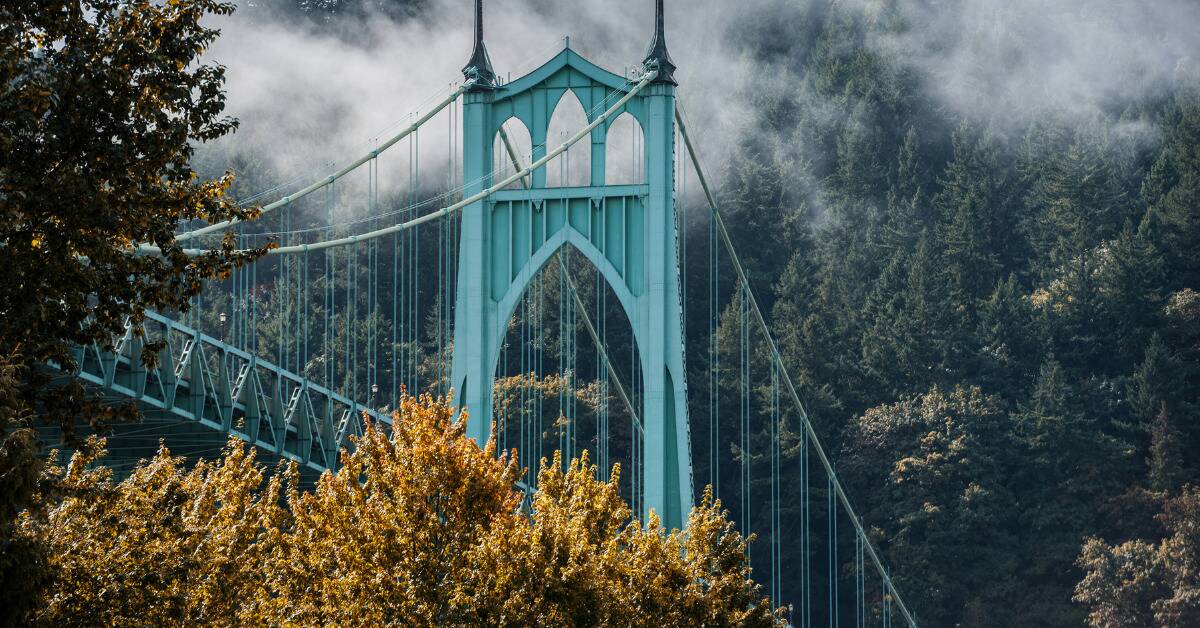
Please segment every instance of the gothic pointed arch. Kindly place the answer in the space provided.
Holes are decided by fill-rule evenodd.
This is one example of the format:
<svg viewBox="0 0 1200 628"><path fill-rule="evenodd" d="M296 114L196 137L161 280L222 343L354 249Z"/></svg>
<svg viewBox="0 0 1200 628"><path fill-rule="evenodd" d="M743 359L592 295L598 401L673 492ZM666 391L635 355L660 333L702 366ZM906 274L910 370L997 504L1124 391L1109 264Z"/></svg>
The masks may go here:
<svg viewBox="0 0 1200 628"><path fill-rule="evenodd" d="M492 170L493 180L500 181L529 165L533 160L532 138L529 129L519 117L511 116L500 125L495 134L493 145L493 165ZM508 185L505 189L526 189L532 186L532 176L527 176Z"/></svg>
<svg viewBox="0 0 1200 628"><path fill-rule="evenodd" d="M622 114L608 125L605 143L605 181L606 185L629 184L640 184L645 183L644 133L640 124L632 114L627 112Z"/></svg>
<svg viewBox="0 0 1200 628"><path fill-rule="evenodd" d="M591 143L586 139L573 145L563 154L550 161L546 167L546 187L583 187L591 184ZM546 135L546 150L550 151L565 143L572 134L589 123L589 117L580 100L572 89L566 89L557 103L549 120Z"/></svg>

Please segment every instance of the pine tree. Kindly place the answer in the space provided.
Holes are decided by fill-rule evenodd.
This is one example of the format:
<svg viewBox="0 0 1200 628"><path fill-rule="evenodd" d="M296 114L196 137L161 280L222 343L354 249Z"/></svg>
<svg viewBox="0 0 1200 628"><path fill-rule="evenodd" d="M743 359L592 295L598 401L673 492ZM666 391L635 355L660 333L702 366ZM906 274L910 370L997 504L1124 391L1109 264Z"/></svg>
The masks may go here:
<svg viewBox="0 0 1200 628"><path fill-rule="evenodd" d="M1022 293L1015 274L1010 274L1007 279L998 282L990 297L980 304L975 338L979 345L979 352L968 372L972 381L989 382L993 390L1009 401L1017 401L1032 382L1032 374L1037 363L1036 350L1041 344L1034 323L1034 313L1028 300Z"/></svg>
<svg viewBox="0 0 1200 628"><path fill-rule="evenodd" d="M1175 427L1167 407L1164 403L1150 427L1150 449L1148 478L1150 489L1173 494L1179 487L1184 474L1182 433Z"/></svg>
<svg viewBox="0 0 1200 628"><path fill-rule="evenodd" d="M932 384L945 383L950 334L953 328L950 309L946 305L946 291L938 269L940 261L926 240L922 238L912 256L895 258L876 291L876 299L887 304L872 311L875 317L862 339L862 352L864 367L887 392L898 395L929 388ZM894 288L888 277L903 278Z"/></svg>
<svg viewBox="0 0 1200 628"><path fill-rule="evenodd" d="M1103 417L1095 414L1087 402L1086 385L1069 381L1067 370L1051 355L1043 364L1029 398L1018 416L1018 433L1027 449L1018 482L1026 499L1021 525L1028 535L1026 542L1036 544L1039 550L1032 555L1024 576L1035 589L1029 613L1044 613L1044 625L1078 624L1077 610L1063 607L1055 601L1069 595L1071 583L1058 575L1072 566L1079 549L1079 537L1100 532L1099 511L1104 501L1120 494L1128 474L1125 453L1126 447L1106 432Z"/></svg>
<svg viewBox="0 0 1200 628"><path fill-rule="evenodd" d="M1041 144L1041 148L1032 148L1023 166L1031 182L1025 201L1028 211L1024 229L1035 254L1035 269L1044 279L1063 272L1066 267L1079 265L1091 248L1113 235L1128 217L1128 200L1114 175L1108 138L1102 128L1095 125L1074 130L1068 138L1059 136L1050 131L1039 131L1042 135L1027 139L1027 144Z"/></svg>
<svg viewBox="0 0 1200 628"><path fill-rule="evenodd" d="M1176 96L1160 153L1143 185L1142 195L1150 207L1151 214L1162 225L1164 248L1168 253L1169 266L1173 271L1171 284L1173 288L1200 286L1200 261L1195 253L1200 247L1200 88L1192 86Z"/></svg>
<svg viewBox="0 0 1200 628"><path fill-rule="evenodd" d="M1105 247L1097 272L1100 310L1103 318L1095 323L1117 340L1115 354L1110 358L1115 368L1131 365L1155 328L1161 327L1165 296L1164 262L1161 254L1149 235L1149 223L1145 219L1136 231L1130 222L1126 222L1120 234Z"/></svg>
<svg viewBox="0 0 1200 628"><path fill-rule="evenodd" d="M819 261L814 254L816 249L808 229L804 227L795 245L795 251L775 288L776 300L771 312L771 325L775 340L789 372L798 388L805 390L805 400L813 417L833 417L840 410L841 399L833 387L835 382L857 381L848 374L857 370L850 361L843 359L844 349L836 332L834 322L827 316L828 304L822 297L817 272Z"/></svg>
<svg viewBox="0 0 1200 628"><path fill-rule="evenodd" d="M1179 364L1171 355L1168 348L1160 336L1155 334L1146 346L1144 358L1130 379L1129 399L1136 418L1144 425L1149 425L1162 411L1164 404L1173 406L1178 398L1180 389Z"/></svg>
<svg viewBox="0 0 1200 628"><path fill-rule="evenodd" d="M996 285L1003 267L1000 255L1009 255L1007 235L1013 232L1012 219L1009 215L1006 167L1001 157L997 139L991 130L976 132L965 122L954 132L954 158L939 181L941 189L935 200L940 216L940 227L945 271L950 279L952 305L971 325L978 299L983 299Z"/></svg>
<svg viewBox="0 0 1200 628"><path fill-rule="evenodd" d="M932 218L925 193L918 134L915 127L909 127L898 155L895 175L888 194L887 210L881 236L881 247L884 253L892 256L914 250L918 241L932 226Z"/></svg>

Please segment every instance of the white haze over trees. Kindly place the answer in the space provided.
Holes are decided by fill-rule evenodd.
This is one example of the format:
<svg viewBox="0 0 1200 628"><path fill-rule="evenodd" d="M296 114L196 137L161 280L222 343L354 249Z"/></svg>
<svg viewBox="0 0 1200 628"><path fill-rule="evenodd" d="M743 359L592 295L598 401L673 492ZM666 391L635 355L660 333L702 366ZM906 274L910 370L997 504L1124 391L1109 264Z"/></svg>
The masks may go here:
<svg viewBox="0 0 1200 628"><path fill-rule="evenodd" d="M216 147L222 155L233 147L266 157L282 182L331 160L343 163L404 124L409 113L447 93L470 52L472 17L470 0L432 0L414 9L415 17L401 19L370 9L325 22L297 19L261 2L245 2L233 16L220 22L223 34L207 56L227 66L228 113L242 121L239 133ZM904 20L897 33L870 42L921 76L928 89L946 107L973 118L1019 127L1031 113L1049 110L1079 117L1112 110L1173 85L1176 66L1200 48L1200 3L1183 0L1153 0L1145 2L1095 2L1087 0L1041 0L944 2L903 0L899 3ZM794 39L806 36L802 23L815 3L802 0L691 0L666 3L669 47L679 67L680 97L702 146L715 156L736 134L754 130L756 91L797 85L796 62L786 53ZM653 3L648 0L589 2L579 0L489 0L484 4L487 41L494 65L501 76L524 74L556 52L570 36L572 48L617 73L640 62L650 35ZM446 131L425 141L421 153L431 173L445 168ZM852 0L844 5L878 13L884 3ZM778 59L755 58L750 49L780 51ZM817 109L830 103L801 101L798 105Z"/></svg>

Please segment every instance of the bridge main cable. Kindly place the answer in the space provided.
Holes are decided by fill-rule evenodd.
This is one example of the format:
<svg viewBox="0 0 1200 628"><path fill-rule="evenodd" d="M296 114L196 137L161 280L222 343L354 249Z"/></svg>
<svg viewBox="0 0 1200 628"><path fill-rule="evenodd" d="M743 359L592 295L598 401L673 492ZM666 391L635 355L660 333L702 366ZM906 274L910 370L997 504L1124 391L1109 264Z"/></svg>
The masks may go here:
<svg viewBox="0 0 1200 628"><path fill-rule="evenodd" d="M786 385L790 396L800 415L805 430L830 480L836 494L848 514L865 549L869 555L886 587L910 626L916 628L916 621L903 601L888 572L869 539L824 449L771 334L725 225L724 221L710 189L679 108L676 108L675 117L711 212L739 280L748 298L750 307L761 329L781 379Z"/></svg>
<svg viewBox="0 0 1200 628"><path fill-rule="evenodd" d="M287 195L280 199L261 208L260 215L286 206L318 190L325 188L373 159L415 131L456 100L476 83L470 79L436 105L429 111L399 133L345 167L293 194ZM228 228L243 221L236 219L231 219L179 234L175 238L177 242L182 242Z"/></svg>
<svg viewBox="0 0 1200 628"><path fill-rule="evenodd" d="M658 70L651 70L642 76L639 81L626 94L607 110L557 148L531 164L525 169L515 173L500 182L454 204L409 221L363 234L307 244L278 247L268 250L267 255L295 254L351 245L391 235L444 217L486 198L534 172L569 149L573 145L591 133L596 128L621 109L657 76ZM162 254L161 247L143 244L138 246L138 251L145 254ZM183 249L188 257L198 257L215 251L208 249Z"/></svg>

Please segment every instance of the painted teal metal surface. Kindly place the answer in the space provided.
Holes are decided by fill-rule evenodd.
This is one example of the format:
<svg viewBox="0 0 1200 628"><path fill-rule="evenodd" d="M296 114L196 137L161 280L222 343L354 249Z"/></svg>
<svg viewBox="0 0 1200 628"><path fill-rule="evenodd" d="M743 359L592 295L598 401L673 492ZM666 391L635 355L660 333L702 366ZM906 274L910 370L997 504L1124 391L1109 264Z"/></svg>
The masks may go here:
<svg viewBox="0 0 1200 628"><path fill-rule="evenodd" d="M481 444L490 436L494 377L506 323L535 275L559 250L570 244L598 269L614 291L633 328L643 372L643 508L655 510L668 528L682 528L692 503L692 494L674 194L675 85L662 81L646 87L623 107L643 128L645 184L605 186L605 139L615 115L592 131L590 186L548 188L545 167L534 172L530 189L499 191L463 209L452 380L457 400L474 417L467 430ZM590 121L629 89L630 82L593 64L567 48L538 69L499 88L471 90L463 97L463 180L469 182L464 194L470 197L492 185L495 139L503 123L515 117L530 131L534 161L546 155L547 129L558 102L569 90L579 99Z"/></svg>
<svg viewBox="0 0 1200 628"><path fill-rule="evenodd" d="M75 350L80 371L76 376L96 387L108 398L134 401L146 414L167 415L185 423L195 423L225 435L232 434L255 446L318 472L337 469L339 449L349 445L349 436L363 433L363 413L389 430L392 417L375 412L339 394L163 316L148 311L140 337L128 326L111 353L93 345ZM145 368L140 358L145 342L164 339L156 368Z"/></svg>

